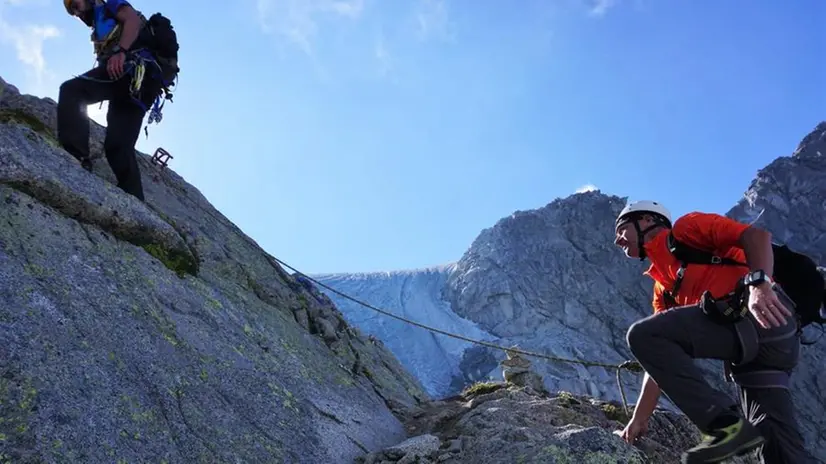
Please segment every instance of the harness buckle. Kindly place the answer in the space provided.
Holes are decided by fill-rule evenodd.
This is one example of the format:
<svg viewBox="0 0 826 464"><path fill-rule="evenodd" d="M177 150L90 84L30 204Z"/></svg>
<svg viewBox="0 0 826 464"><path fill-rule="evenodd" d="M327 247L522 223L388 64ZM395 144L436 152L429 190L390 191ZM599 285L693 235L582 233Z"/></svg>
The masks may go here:
<svg viewBox="0 0 826 464"><path fill-rule="evenodd" d="M705 291L701 296L699 304L704 314L719 324L729 324L736 323L744 318L748 312L748 308L739 292L735 292L734 295L729 294L719 299L715 299L709 291Z"/></svg>

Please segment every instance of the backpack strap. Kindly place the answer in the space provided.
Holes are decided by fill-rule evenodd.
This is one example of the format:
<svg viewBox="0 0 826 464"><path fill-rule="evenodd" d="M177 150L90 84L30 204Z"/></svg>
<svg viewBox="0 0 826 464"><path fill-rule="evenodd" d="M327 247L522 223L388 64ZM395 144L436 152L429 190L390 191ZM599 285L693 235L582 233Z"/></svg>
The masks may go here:
<svg viewBox="0 0 826 464"><path fill-rule="evenodd" d="M748 265L733 259L718 256L712 252L695 248L677 240L673 235L673 231L669 231L666 241L667 246L669 250L681 264L677 272L674 284L671 291L664 291L664 297L669 307L677 305L676 296L681 286L687 265L692 264L719 265L725 265L746 266Z"/></svg>
<svg viewBox="0 0 826 464"><path fill-rule="evenodd" d="M670 252L684 265L689 264L717 264L743 266L748 265L733 259L718 256L709 251L694 248L674 238L673 231L669 231L666 242Z"/></svg>

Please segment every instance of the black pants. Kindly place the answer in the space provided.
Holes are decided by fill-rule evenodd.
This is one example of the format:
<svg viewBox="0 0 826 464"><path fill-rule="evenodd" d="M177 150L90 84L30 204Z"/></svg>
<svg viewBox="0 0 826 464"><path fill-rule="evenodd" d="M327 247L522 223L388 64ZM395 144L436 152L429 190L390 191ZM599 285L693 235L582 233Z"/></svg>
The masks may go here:
<svg viewBox="0 0 826 464"><path fill-rule="evenodd" d="M633 324L627 333L627 342L637 359L666 395L702 430L719 414L737 408L730 397L707 384L693 360L698 358L715 359L734 362L743 354L741 337L733 325L718 324L705 315L697 305L672 308L648 317ZM769 383L763 384L739 384L741 405L745 417L757 426L767 441L758 453L762 463L769 464L813 464L817 462L804 448L804 441L795 417L792 397L788 387ZM734 373L772 369L791 373L799 361L800 341L796 323L790 319L788 325L777 328L762 329L750 313L744 324L754 324L756 331L757 352L753 359L738 368ZM789 309L794 308L787 295L778 287L776 291L781 302Z"/></svg>
<svg viewBox="0 0 826 464"><path fill-rule="evenodd" d="M113 81L109 77L105 67L97 67L80 76L64 82L60 87L57 113L58 139L64 149L82 162L90 158L89 140L90 124L84 110L86 106L108 100L107 124L104 148L107 160L117 180L118 187L143 201L144 197L140 172L135 152L135 147L146 112L160 91L160 86L157 79L152 79L148 64L139 97L146 108L142 108L130 95L129 90L132 76L126 73L117 80Z"/></svg>

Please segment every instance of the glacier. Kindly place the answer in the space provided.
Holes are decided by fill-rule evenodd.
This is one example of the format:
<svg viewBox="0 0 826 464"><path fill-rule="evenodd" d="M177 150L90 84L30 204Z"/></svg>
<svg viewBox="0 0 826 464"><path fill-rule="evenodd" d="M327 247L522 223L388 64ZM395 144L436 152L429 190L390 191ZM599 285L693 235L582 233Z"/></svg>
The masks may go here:
<svg viewBox="0 0 826 464"><path fill-rule="evenodd" d="M460 316L453 311L450 304L442 295L455 264L446 264L422 269L400 270L385 272L314 274L307 276L346 295L357 295L361 301L401 317L448 332L479 340L494 342L497 338L481 328L474 322ZM475 344L460 339L429 331L377 312L322 287L320 290L334 302L349 323L382 342L400 361L403 365L418 378L430 396L443 398L453 393L465 383L461 379L464 375L462 366L466 351ZM482 372L467 372L473 378L494 376L486 369ZM481 364L496 369L495 361ZM484 357L488 352L468 351ZM478 365L471 360L463 363L467 365Z"/></svg>

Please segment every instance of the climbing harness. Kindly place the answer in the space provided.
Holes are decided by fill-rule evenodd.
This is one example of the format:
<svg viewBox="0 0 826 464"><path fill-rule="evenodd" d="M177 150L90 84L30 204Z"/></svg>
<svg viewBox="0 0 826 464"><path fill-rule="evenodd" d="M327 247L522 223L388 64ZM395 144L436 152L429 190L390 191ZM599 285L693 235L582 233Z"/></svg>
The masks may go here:
<svg viewBox="0 0 826 464"><path fill-rule="evenodd" d="M168 99L171 103L173 96L170 87L177 85L177 74L174 83L164 81L164 71L157 59L151 57L147 57L148 51L144 49L140 49L135 52L136 66L131 88L133 100L145 110L149 110L147 124L144 128L145 135L148 139L148 126L154 123L159 124L163 117L162 111L165 103ZM159 80L161 87L159 93L155 98L151 108L147 108L139 98L139 93L146 70L147 63L152 66L151 78Z"/></svg>
<svg viewBox="0 0 826 464"><path fill-rule="evenodd" d="M823 326L826 321L826 283L815 262L807 255L794 251L787 245L772 243L774 262L773 274L780 287L795 304L795 312L799 317L801 329L813 323L819 324L823 336ZM677 240L674 236L673 231L669 231L667 238L667 248L679 260L680 264L672 290L663 292L668 307L677 306L676 296L684 277L687 265L692 264L741 266L747 268L747 264L730 258L718 256L711 252L694 248ZM729 299L732 303L733 314L724 314L735 320L745 315L747 308L743 281L739 281L736 288L720 299ZM802 345L811 345L817 341L801 340Z"/></svg>
<svg viewBox="0 0 826 464"><path fill-rule="evenodd" d="M744 319L749 312L748 305L748 298L745 286L742 282L738 282L737 288L723 297L718 299L713 297L709 291L704 291L700 298L699 305L704 314L710 319L720 324L733 324Z"/></svg>
<svg viewBox="0 0 826 464"><path fill-rule="evenodd" d="M124 75L130 75L129 93L131 100L145 111L149 110L147 125L143 127L145 134L148 138L148 126L154 123L159 124L163 117L162 112L164 104L168 100L172 102L173 95L169 87L177 86L177 75L174 83L168 83L161 81L161 88L150 109L146 106L140 98L140 94L147 71L147 66L150 66L150 76L155 79L162 79L162 69L159 63L149 55L148 51L144 49L139 49L128 53L124 65ZM102 83L111 83L117 81L110 79L98 79L84 74L75 77ZM100 105L102 108L103 101Z"/></svg>
<svg viewBox="0 0 826 464"><path fill-rule="evenodd" d="M160 13L155 13L147 19L140 11L136 11L141 23L139 34L133 45L138 47L128 51L119 49L117 43L122 37L123 27L105 5L90 3L90 9L82 20L92 29L90 36L93 45L97 65L102 66L116 50L126 53L126 62L134 62L127 72L132 76L129 89L133 101L145 111L149 111L149 116L144 131L147 138L149 125L155 123L160 124L163 117L162 112L166 100L172 101L171 87L176 86L180 69L177 62L179 46L176 33L170 20ZM151 108L147 108L140 97L140 91L147 71L160 85L159 95L154 98ZM70 2L64 0L64 5L69 14L75 15ZM151 69L147 70L147 65L152 65ZM81 76L87 79L96 80L85 76Z"/></svg>
<svg viewBox="0 0 826 464"><path fill-rule="evenodd" d="M136 63L134 70L132 79L130 85L130 92L132 95L134 97L138 95L141 89L144 77L145 71L145 65L143 60L139 59Z"/></svg>
<svg viewBox="0 0 826 464"><path fill-rule="evenodd" d="M115 41L120 39L121 35L121 24L116 24L111 31L111 32L101 39L98 39L96 31L92 31L91 36L94 52L96 56L103 56L106 50L110 48Z"/></svg>
<svg viewBox="0 0 826 464"><path fill-rule="evenodd" d="M160 95L157 96L149 113L148 121L145 130L146 137L148 137L148 125L153 123L159 124L163 118L162 112L164 104L167 100L173 103L173 95L169 88L173 86L177 86L177 75L174 84L169 85L163 84L162 88L163 100Z"/></svg>
<svg viewBox="0 0 826 464"><path fill-rule="evenodd" d="M293 271L301 278L314 283L335 293L344 298L377 312L429 331L502 351L530 356L550 361L582 365L588 367L598 367L616 370L617 383L626 415L630 417L629 408L625 391L621 381L621 371L625 370L635 373L642 373L644 368L636 361L628 360L618 365L606 363L565 358L524 350L513 347L506 347L489 342L475 339L452 333L411 320L394 314L376 307L370 304L339 291L303 273L276 257L272 257L276 262Z"/></svg>

